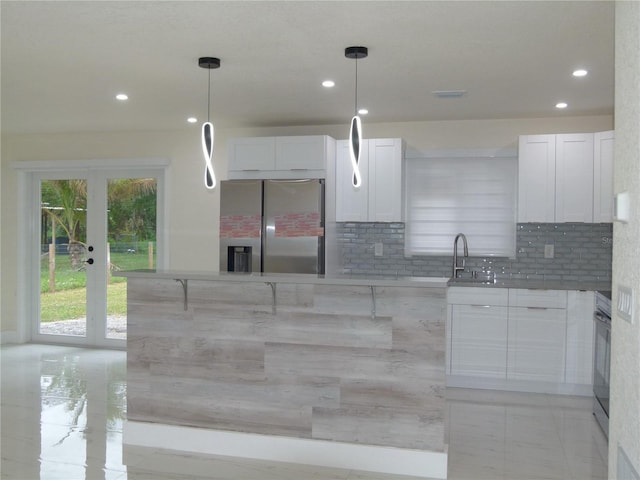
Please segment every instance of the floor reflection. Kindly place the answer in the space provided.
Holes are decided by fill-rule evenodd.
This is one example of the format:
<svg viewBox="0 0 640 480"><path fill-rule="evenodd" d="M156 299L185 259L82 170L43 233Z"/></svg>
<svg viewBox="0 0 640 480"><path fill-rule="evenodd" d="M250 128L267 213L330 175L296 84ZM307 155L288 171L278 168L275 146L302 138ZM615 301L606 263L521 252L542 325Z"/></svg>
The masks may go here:
<svg viewBox="0 0 640 480"><path fill-rule="evenodd" d="M126 469L122 461L122 436L123 420L126 415L126 353L121 351L107 351L36 345L6 347L2 348L2 478L29 479L126 479Z"/></svg>
<svg viewBox="0 0 640 480"><path fill-rule="evenodd" d="M389 480L403 477L255 461L190 455L137 447L126 447L123 464L122 430L126 412L126 352L39 345L22 345L2 347L1 378L1 479L32 480L99 480L296 479ZM591 415L589 398L451 389L447 391L447 436L449 443L449 478L453 480L480 479L546 479L601 480L607 477L607 446L605 438Z"/></svg>

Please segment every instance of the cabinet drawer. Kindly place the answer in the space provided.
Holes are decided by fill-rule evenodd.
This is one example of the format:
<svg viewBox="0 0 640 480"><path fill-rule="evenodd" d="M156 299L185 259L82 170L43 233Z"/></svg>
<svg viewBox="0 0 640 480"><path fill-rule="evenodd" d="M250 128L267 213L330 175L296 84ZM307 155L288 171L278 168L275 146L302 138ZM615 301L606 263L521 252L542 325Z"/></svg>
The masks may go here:
<svg viewBox="0 0 640 480"><path fill-rule="evenodd" d="M474 287L449 287L447 291L447 304L454 304L504 306L508 306L508 289L498 288Z"/></svg>
<svg viewBox="0 0 640 480"><path fill-rule="evenodd" d="M567 305L567 296L566 291L560 290L540 290L518 289L509 289L509 306L514 307L550 308L564 309Z"/></svg>

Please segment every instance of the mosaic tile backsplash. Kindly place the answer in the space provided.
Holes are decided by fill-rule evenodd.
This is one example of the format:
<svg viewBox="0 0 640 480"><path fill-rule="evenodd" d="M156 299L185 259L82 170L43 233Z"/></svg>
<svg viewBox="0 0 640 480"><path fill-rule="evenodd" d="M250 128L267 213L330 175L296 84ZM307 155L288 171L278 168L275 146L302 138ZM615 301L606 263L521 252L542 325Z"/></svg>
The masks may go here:
<svg viewBox="0 0 640 480"><path fill-rule="evenodd" d="M496 257L469 257L466 262L467 270L492 271L498 276L510 276L533 279L583 281L610 281L612 257L612 223L589 224L575 223L525 223L517 225L517 253L515 259ZM383 275L450 277L452 272L452 256L404 256L405 223L347 223L337 223L337 235L344 273ZM544 259L544 244L554 244L554 259ZM383 256L374 256L374 243L383 243Z"/></svg>

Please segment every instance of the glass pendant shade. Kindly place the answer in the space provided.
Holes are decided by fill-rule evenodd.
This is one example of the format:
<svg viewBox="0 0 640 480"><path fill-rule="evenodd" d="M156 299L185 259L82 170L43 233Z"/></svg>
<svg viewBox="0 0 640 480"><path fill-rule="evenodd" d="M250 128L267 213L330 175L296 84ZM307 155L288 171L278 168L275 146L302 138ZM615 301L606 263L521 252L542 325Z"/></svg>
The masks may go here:
<svg viewBox="0 0 640 480"><path fill-rule="evenodd" d="M212 162L214 146L214 125L210 122L205 122L202 126L202 146L205 163L205 170L204 181L207 189L214 189L217 184Z"/></svg>
<svg viewBox="0 0 640 480"><path fill-rule="evenodd" d="M353 187L358 188L361 186L362 182L361 174L359 169L360 151L362 140L362 129L360 117L356 115L351 120L349 143L350 158L353 171L352 183Z"/></svg>

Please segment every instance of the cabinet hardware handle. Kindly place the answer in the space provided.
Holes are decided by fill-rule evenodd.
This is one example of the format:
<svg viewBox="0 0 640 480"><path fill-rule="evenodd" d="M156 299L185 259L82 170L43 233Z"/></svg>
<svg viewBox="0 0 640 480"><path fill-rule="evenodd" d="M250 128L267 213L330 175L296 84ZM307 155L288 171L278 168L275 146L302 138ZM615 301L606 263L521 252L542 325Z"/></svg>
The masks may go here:
<svg viewBox="0 0 640 480"><path fill-rule="evenodd" d="M470 305L473 307L480 308L491 308L491 305L485 305L475 304Z"/></svg>
<svg viewBox="0 0 640 480"><path fill-rule="evenodd" d="M545 307L540 307L528 306L527 309L534 310L546 310L549 308Z"/></svg>

